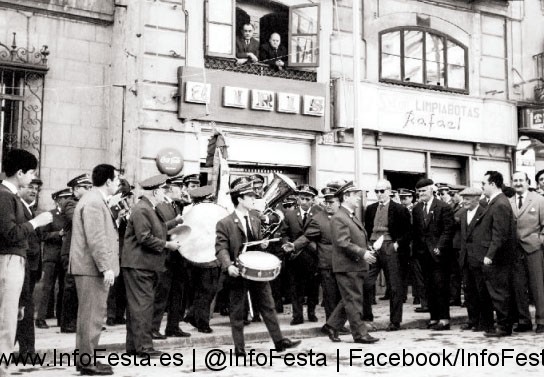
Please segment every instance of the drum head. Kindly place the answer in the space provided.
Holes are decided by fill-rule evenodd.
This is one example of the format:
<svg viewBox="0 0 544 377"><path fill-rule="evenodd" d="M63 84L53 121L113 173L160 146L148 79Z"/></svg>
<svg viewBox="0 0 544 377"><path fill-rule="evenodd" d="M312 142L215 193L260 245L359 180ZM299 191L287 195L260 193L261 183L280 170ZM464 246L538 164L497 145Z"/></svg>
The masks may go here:
<svg viewBox="0 0 544 377"><path fill-rule="evenodd" d="M262 269L275 268L279 265L281 265L279 258L272 254L260 251L247 251L239 255L239 259L245 266L253 268L257 267Z"/></svg>

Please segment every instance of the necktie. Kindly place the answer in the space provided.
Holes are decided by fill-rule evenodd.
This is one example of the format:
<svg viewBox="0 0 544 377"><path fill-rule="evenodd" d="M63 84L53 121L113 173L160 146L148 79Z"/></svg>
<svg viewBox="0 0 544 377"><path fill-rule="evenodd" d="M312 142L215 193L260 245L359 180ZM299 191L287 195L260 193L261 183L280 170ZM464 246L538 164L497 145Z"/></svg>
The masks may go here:
<svg viewBox="0 0 544 377"><path fill-rule="evenodd" d="M520 209L522 207L523 203L523 196L521 195L519 195L518 200L518 209Z"/></svg>
<svg viewBox="0 0 544 377"><path fill-rule="evenodd" d="M246 45L249 45L250 41L248 40L246 40Z"/></svg>
<svg viewBox="0 0 544 377"><path fill-rule="evenodd" d="M427 204L428 203L424 202L424 210L423 208L425 216L427 215Z"/></svg>
<svg viewBox="0 0 544 377"><path fill-rule="evenodd" d="M307 219L307 212L304 212L303 219L303 227L306 223Z"/></svg>
<svg viewBox="0 0 544 377"><path fill-rule="evenodd" d="M254 241L255 239L252 233L251 228L249 221L249 220L248 216L244 216L245 222L246 232L248 241Z"/></svg>

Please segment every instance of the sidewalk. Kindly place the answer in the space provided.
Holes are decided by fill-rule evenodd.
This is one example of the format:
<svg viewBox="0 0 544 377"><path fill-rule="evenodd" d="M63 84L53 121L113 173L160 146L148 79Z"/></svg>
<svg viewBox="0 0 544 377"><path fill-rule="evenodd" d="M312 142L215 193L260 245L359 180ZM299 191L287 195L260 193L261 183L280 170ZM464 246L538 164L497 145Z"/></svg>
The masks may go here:
<svg viewBox="0 0 544 377"><path fill-rule="evenodd" d="M231 345L232 341L229 318L215 313L211 321L210 325L214 332L210 334L200 333L190 325L184 322L180 323L182 330L192 333L190 338L168 338L164 340L153 340L154 347L160 350L163 346L176 347L203 347L227 345ZM73 352L75 345L75 334L68 334L60 333L60 327L51 327L47 329L36 329L36 352L52 354L55 348L57 353L62 352ZM291 305L284 305L284 314L278 314L278 319L284 336L291 338L305 338L321 336L320 329L325 322L325 315L322 307L318 307L316 315L320 321L314 323L306 321L300 325L293 326L289 325L291 318ZM99 348L105 348L110 352L120 352L125 351L125 345L126 329L125 325L108 326L104 325L106 329L101 334ZM413 298L409 297L408 301L403 307L403 319L402 328L413 328L424 327L429 318L429 313L415 313L414 310L417 306L411 304ZM378 330L383 330L389 325L389 301L382 301L378 300L378 304L373 306L374 324ZM263 322L251 324L245 327L245 336L246 342L271 341ZM467 317L465 308L455 306L450 308L453 325L465 322ZM164 333L166 319L165 315L161 328L161 333ZM56 319L46 320L50 326L56 323Z"/></svg>

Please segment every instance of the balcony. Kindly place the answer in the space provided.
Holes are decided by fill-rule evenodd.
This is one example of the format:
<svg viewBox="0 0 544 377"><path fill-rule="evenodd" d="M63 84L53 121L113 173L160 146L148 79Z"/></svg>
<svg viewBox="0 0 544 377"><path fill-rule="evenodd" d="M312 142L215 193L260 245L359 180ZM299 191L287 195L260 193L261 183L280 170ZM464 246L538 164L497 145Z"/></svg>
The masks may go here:
<svg viewBox="0 0 544 377"><path fill-rule="evenodd" d="M267 65L261 63L245 64L237 64L235 59L206 56L205 59L205 67L209 69L234 72L243 73L261 76L265 76L296 80L313 82L317 82L317 73L312 71L306 71L291 69L286 69L279 71L271 68Z"/></svg>

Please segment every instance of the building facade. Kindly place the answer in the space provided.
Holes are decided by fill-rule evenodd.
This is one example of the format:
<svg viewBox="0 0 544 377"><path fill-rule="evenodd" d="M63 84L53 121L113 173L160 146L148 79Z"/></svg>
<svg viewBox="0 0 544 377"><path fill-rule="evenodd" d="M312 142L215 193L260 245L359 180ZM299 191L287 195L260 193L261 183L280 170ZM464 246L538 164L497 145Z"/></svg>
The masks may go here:
<svg viewBox="0 0 544 377"><path fill-rule="evenodd" d="M7 55L0 53L2 116L3 152L15 145L36 149L41 158L40 171L46 193L62 187L69 178L103 161L122 166L131 182L157 173L155 158L163 148L175 148L183 154L186 174L200 172L204 184L211 169L205 165L208 140L218 128L226 134L233 175L282 172L296 180L320 186L335 178L353 178L353 48L351 0L155 0L78 1L72 0L8 0L0 2L0 42ZM538 95L544 75L541 54L544 50L544 6L542 0L506 1L424 0L361 0L359 111L363 129L363 185L370 189L381 176L390 179L395 187L412 187L422 175L450 183L478 185L485 170L500 170L507 178L517 165L538 167L538 162L519 163L529 155L516 153L520 136L534 134L521 119L537 120L541 107ZM266 46L272 33L277 33L286 52L286 68L279 70L272 59L249 65L236 58L236 43L243 25L252 24L254 39ZM40 100L29 99L9 88L24 84L25 71L43 79ZM10 62L14 32L17 46L40 52L38 62ZM19 103L21 111L10 110L7 104ZM24 115L26 106L41 115ZM25 137L32 122L32 138ZM7 84L16 77L22 84Z"/></svg>

